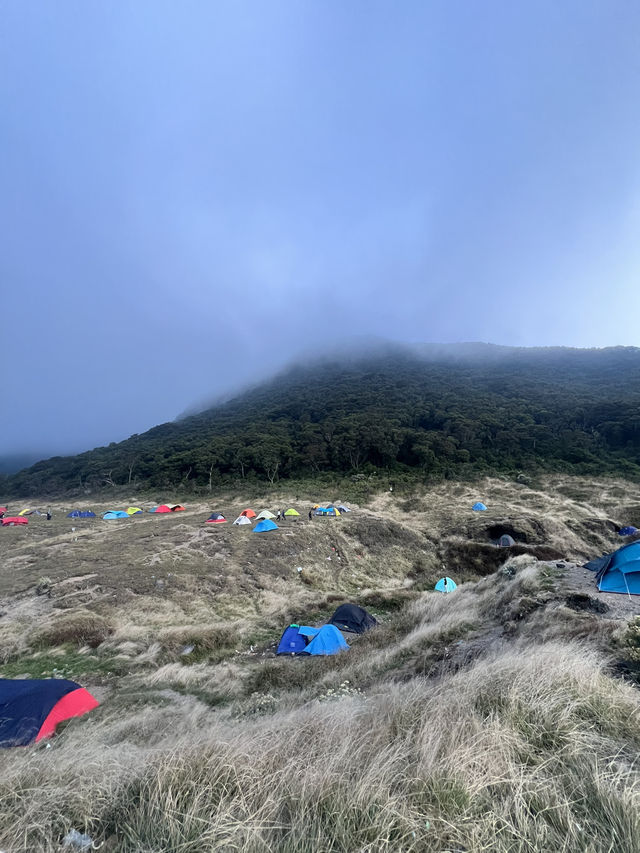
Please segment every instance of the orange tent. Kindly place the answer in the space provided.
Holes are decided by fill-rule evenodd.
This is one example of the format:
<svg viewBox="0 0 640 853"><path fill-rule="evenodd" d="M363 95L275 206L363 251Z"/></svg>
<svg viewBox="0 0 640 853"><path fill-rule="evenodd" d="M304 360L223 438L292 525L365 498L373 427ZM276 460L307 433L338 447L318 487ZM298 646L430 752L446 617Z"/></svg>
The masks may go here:
<svg viewBox="0 0 640 853"><path fill-rule="evenodd" d="M246 517L250 519L256 517L256 513L251 509L249 508L244 510L241 514L241 515Z"/></svg>

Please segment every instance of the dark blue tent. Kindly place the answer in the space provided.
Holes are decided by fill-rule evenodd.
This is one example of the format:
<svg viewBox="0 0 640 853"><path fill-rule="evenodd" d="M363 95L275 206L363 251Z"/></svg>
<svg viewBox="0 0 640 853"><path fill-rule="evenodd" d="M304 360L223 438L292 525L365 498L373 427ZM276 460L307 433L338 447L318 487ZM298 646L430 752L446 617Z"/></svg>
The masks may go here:
<svg viewBox="0 0 640 853"><path fill-rule="evenodd" d="M621 528L618 532L619 535L624 536L630 536L635 534L639 531L636 527L632 526L626 526Z"/></svg>
<svg viewBox="0 0 640 853"><path fill-rule="evenodd" d="M57 723L85 713L99 705L92 695L78 684L68 679L0 679L0 747L23 746L53 734Z"/></svg>
<svg viewBox="0 0 640 853"><path fill-rule="evenodd" d="M640 594L640 542L633 542L598 560L601 564L596 577L596 582L600 591L627 594Z"/></svg>
<svg viewBox="0 0 640 853"><path fill-rule="evenodd" d="M67 514L67 518L95 518L96 516L94 512L88 511L74 510Z"/></svg>
<svg viewBox="0 0 640 853"><path fill-rule="evenodd" d="M304 651L309 641L309 637L315 636L319 629L312 628L295 624L291 624L284 631L277 649L277 654L299 654Z"/></svg>

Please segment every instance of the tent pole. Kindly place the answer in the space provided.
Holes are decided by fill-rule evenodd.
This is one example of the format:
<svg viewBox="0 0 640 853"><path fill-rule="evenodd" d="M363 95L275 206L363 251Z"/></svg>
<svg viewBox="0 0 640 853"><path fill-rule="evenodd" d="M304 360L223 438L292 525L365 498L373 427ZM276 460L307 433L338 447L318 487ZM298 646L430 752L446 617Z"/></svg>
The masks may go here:
<svg viewBox="0 0 640 853"><path fill-rule="evenodd" d="M632 600L626 579L626 575L623 573L622 573L624 578L628 596L630 601L632 601Z"/></svg>

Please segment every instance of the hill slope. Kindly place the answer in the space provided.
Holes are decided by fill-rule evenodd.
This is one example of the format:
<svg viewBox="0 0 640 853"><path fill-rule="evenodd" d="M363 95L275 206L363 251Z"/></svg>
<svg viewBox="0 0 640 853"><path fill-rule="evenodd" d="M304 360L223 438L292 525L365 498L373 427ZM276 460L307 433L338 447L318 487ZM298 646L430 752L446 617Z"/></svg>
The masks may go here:
<svg viewBox="0 0 640 853"><path fill-rule="evenodd" d="M127 440L72 457L54 457L5 479L4 488L9 495L42 494L119 485L199 491L233 480L305 478L326 474L353 475L383 470L397 476L444 477L493 471L556 470L578 473L640 474L640 349L614 348L601 350L517 349L475 345L452 349L416 348L412 350L393 349L296 368L230 401L181 420L162 425Z"/></svg>

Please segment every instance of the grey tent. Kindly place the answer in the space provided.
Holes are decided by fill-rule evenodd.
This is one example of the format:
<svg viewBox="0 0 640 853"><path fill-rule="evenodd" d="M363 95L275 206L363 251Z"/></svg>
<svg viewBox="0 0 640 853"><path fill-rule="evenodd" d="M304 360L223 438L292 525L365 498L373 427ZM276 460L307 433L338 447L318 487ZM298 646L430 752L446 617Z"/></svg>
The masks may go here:
<svg viewBox="0 0 640 853"><path fill-rule="evenodd" d="M511 536L507 534L503 534L499 539L497 543L499 547L509 547L515 545L515 540Z"/></svg>

